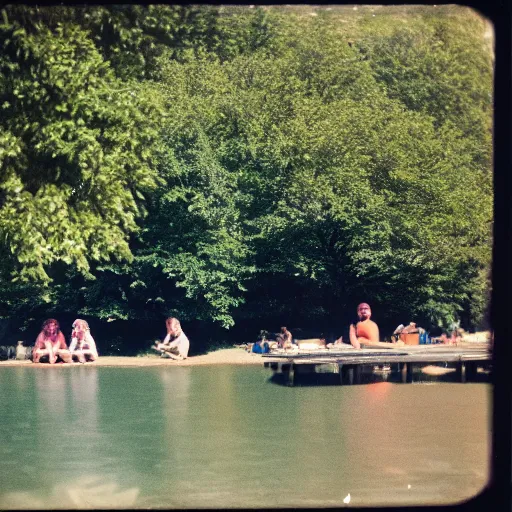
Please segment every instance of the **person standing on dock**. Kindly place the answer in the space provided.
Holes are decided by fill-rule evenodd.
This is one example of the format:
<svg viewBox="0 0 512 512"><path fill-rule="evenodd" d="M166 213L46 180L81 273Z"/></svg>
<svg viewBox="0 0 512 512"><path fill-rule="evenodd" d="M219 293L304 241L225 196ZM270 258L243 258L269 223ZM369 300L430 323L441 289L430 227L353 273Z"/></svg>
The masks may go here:
<svg viewBox="0 0 512 512"><path fill-rule="evenodd" d="M366 303L360 303L357 308L357 313L359 321L350 325L349 332L349 337L351 345L356 348L361 348L361 344L367 345L380 344L379 335L379 329L376 323L370 319L371 317L371 307Z"/></svg>

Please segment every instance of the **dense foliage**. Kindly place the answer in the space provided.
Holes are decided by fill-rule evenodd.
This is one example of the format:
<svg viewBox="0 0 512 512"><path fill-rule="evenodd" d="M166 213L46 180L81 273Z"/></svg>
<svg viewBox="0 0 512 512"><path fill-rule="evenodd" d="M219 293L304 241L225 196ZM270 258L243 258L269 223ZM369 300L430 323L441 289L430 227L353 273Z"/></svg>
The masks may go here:
<svg viewBox="0 0 512 512"><path fill-rule="evenodd" d="M428 328L460 322L468 330L483 325L488 300L492 218L492 56L483 19L471 10L455 6L363 9L298 7L118 6L78 7L4 7L0 27L0 241L0 315L23 329L48 315L81 315L102 325L148 326L152 334L159 332L164 315L177 315L190 328L219 333L217 325L238 333L286 324L336 330L345 325L360 300L370 301L385 336L397 324L414 319Z"/></svg>

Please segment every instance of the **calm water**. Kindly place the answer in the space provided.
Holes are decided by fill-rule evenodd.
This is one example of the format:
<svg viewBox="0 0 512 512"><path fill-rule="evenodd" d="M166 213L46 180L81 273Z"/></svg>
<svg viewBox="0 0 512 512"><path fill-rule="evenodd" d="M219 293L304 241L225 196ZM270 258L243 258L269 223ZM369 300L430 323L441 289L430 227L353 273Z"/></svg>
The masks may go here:
<svg viewBox="0 0 512 512"><path fill-rule="evenodd" d="M198 367L113 368L84 366L45 368L20 367L0 369L0 508L202 508L299 506L304 507L339 506L350 492L350 505L456 502L478 493L487 482L490 439L489 432L491 387L487 384L426 383L410 384L377 383L353 386L282 386L270 380L271 372L261 367L224 366Z"/></svg>

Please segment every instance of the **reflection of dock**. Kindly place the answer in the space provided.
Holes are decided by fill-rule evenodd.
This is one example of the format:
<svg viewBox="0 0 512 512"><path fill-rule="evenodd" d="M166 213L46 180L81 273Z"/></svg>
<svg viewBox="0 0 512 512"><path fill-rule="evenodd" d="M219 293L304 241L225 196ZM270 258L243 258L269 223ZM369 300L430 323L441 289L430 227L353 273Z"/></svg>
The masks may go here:
<svg viewBox="0 0 512 512"><path fill-rule="evenodd" d="M275 372L284 374L287 378L288 385L294 385L296 376L300 374L314 373L322 366L331 365L334 373L339 373L341 384L356 384L361 382L362 370L364 366L387 365L393 364L401 374L402 383L411 382L414 368L439 363L449 363L455 366L458 382L474 381L479 367L489 365L491 358L491 352L488 343L467 343L456 346L444 345L407 345L383 350L379 348L375 349L354 349L349 346L340 350L321 350L284 353L273 353L262 355L266 360L264 366L270 368Z"/></svg>

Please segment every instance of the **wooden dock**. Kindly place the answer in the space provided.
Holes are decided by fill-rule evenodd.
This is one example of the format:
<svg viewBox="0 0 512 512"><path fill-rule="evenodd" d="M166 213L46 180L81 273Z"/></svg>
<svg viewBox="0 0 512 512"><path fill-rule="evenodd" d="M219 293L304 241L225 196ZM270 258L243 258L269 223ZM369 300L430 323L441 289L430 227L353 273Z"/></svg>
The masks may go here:
<svg viewBox="0 0 512 512"><path fill-rule="evenodd" d="M341 384L357 384L361 382L362 370L364 366L387 365L395 365L401 375L401 381L405 383L412 382L414 368L439 363L450 363L455 366L458 382L474 381L479 366L485 366L489 364L492 356L488 343L466 343L455 346L449 345L417 345L397 347L391 344L389 349L373 348L354 349L349 345L338 350L321 349L317 350L282 353L271 353L262 355L266 360L263 365L286 376L288 385L294 386L297 374L315 373L317 368L321 365L332 365L334 373L339 373Z"/></svg>

